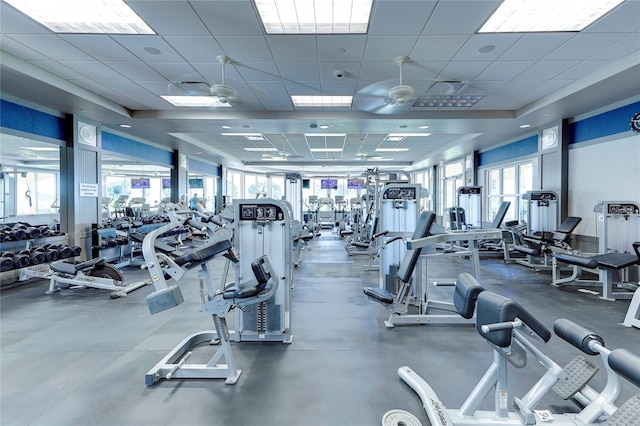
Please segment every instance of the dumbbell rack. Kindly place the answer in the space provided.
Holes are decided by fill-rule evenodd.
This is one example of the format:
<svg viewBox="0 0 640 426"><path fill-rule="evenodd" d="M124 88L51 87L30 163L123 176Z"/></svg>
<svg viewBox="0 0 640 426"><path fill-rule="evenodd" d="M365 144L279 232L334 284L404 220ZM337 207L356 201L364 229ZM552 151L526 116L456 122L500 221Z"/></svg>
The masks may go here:
<svg viewBox="0 0 640 426"><path fill-rule="evenodd" d="M13 241L6 241L0 242L0 252L4 252L7 251L16 253L22 250L27 250L44 246L48 244L61 245L68 244L68 236L64 234L59 235L32 239ZM49 262L44 262L37 265L31 265L24 268L14 269L0 273L0 286L8 285L20 281L20 276L24 275L23 270L27 270L37 272L44 272L48 271Z"/></svg>

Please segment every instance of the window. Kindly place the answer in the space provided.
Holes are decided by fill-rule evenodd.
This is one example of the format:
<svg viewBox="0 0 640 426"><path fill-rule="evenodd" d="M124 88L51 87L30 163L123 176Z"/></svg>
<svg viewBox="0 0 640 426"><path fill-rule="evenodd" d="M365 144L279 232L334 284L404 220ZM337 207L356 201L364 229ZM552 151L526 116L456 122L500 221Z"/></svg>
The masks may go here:
<svg viewBox="0 0 640 426"><path fill-rule="evenodd" d="M444 216L446 221L449 215L445 215L445 210L458 204L457 189L463 185L463 166L462 162L457 162L455 163L448 164L440 168L443 173L440 189L442 200L438 214Z"/></svg>
<svg viewBox="0 0 640 426"><path fill-rule="evenodd" d="M58 213L59 204L58 199L59 188L57 174L49 172L18 172L16 175L16 215L25 215Z"/></svg>
<svg viewBox="0 0 640 426"><path fill-rule="evenodd" d="M484 173L487 185L487 198L485 214L488 221L492 221L496 214L502 202L507 201L511 202L510 207L505 217L505 220L516 220L521 221L526 219L527 209L526 201L522 197L526 192L533 189L533 162L529 162L518 164L505 166L488 170Z"/></svg>

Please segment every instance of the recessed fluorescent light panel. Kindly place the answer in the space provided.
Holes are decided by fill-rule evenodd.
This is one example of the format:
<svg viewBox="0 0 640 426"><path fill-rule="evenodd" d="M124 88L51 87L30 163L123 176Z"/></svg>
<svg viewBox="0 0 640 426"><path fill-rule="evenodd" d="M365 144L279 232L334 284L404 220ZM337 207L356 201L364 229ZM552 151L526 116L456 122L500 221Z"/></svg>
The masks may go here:
<svg viewBox="0 0 640 426"><path fill-rule="evenodd" d="M26 147L25 149L32 151L59 151L59 147Z"/></svg>
<svg viewBox="0 0 640 426"><path fill-rule="evenodd" d="M624 0L504 0L494 13L481 28L478 33L501 32L570 32L580 31L620 4Z"/></svg>
<svg viewBox="0 0 640 426"><path fill-rule="evenodd" d="M341 152L344 150L341 148L311 148L310 151L313 152Z"/></svg>
<svg viewBox="0 0 640 426"><path fill-rule="evenodd" d="M4 0L4 1L56 33L123 34L156 34L123 0Z"/></svg>
<svg viewBox="0 0 640 426"><path fill-rule="evenodd" d="M299 0L254 0L255 4L267 34L363 34L367 33L368 26L373 0L325 0L321 1Z"/></svg>
<svg viewBox="0 0 640 426"><path fill-rule="evenodd" d="M405 152L409 151L409 148L376 148L375 151L378 152Z"/></svg>
<svg viewBox="0 0 640 426"><path fill-rule="evenodd" d="M222 136L239 136L244 137L247 139L251 141L267 141L267 139L260 133L221 133Z"/></svg>
<svg viewBox="0 0 640 426"><path fill-rule="evenodd" d="M273 147L247 147L243 150L250 152L276 152L278 151L277 148Z"/></svg>
<svg viewBox="0 0 640 426"><path fill-rule="evenodd" d="M218 98L213 96L162 96L160 97L177 107L230 107L231 105L227 103L223 103L219 102Z"/></svg>
<svg viewBox="0 0 640 426"><path fill-rule="evenodd" d="M347 135L344 133L304 133L305 138L306 137L344 137Z"/></svg>
<svg viewBox="0 0 640 426"><path fill-rule="evenodd" d="M350 107L352 102L352 96L291 96L292 101L295 107Z"/></svg>

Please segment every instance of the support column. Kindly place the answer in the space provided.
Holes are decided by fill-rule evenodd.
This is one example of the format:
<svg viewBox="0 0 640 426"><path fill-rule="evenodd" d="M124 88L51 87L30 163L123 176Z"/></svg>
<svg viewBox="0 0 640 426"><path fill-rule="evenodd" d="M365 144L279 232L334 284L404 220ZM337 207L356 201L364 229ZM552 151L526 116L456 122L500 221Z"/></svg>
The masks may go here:
<svg viewBox="0 0 640 426"><path fill-rule="evenodd" d="M61 230L69 235L69 244L82 246L82 260L90 259L91 255L91 225L98 222L101 218L101 196L102 192L101 171L101 128L99 124L73 115L68 120L70 128L67 134L66 146L61 148L61 191L60 208Z"/></svg>
<svg viewBox="0 0 640 426"><path fill-rule="evenodd" d="M178 204L182 202L188 203L188 158L186 154L180 153L177 149L174 152L174 167L171 171L171 202Z"/></svg>

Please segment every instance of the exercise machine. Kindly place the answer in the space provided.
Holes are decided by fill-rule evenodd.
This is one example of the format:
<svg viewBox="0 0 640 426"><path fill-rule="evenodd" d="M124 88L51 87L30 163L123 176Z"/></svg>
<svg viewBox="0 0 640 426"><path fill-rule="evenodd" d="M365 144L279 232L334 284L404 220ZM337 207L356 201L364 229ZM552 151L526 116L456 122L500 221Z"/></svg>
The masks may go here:
<svg viewBox="0 0 640 426"><path fill-rule="evenodd" d="M238 262L238 256L231 244L232 232L226 228L224 223L213 217L208 217L196 212L210 236L208 243L186 252L177 251L157 240L160 235L176 227L187 224L194 219L190 215L183 219L177 215L173 216L170 223L147 234L144 239L143 250L145 261L145 268L149 270L155 290L146 299L150 313L155 314L179 305L184 301L180 288L177 284L169 285L166 280L173 279L178 282L190 268L200 268L199 273L201 303L200 312L212 316L215 329L196 333L187 337L176 346L145 375L145 383L149 386L163 379L224 379L226 384L236 384L242 372L236 366L231 347L232 334L226 322L226 316L235 308L244 309L271 299L277 290L282 279L277 274L266 255L251 262L251 274L246 276L243 280L225 283L229 262ZM218 343L218 348L206 364L192 364L187 361L198 347ZM218 290L214 287L210 262L221 253L227 258L221 284Z"/></svg>
<svg viewBox="0 0 640 426"><path fill-rule="evenodd" d="M640 357L624 349L609 350L605 346L601 337L568 320L557 320L554 326L556 334L588 355L599 355L607 369L607 382L602 392L595 391L588 383L597 371L594 364L582 357L576 359L563 369L536 347L529 339L548 342L551 337L550 331L531 314L514 301L489 291L483 291L478 295L476 310L477 314L476 329L493 349L494 357L493 363L459 409L447 409L427 382L407 366L399 367L398 372L399 377L416 392L421 400L431 425L533 425L543 421L553 425L580 425L593 423L603 415L608 416L612 425L630 424L620 419L638 417L638 397L633 397L630 401L619 407L615 405L621 390L621 376L640 388ZM546 371L524 397L512 399L513 412L509 410L507 367L509 363L521 369L526 365L528 355L533 356ZM553 389L564 398L577 400L584 407L578 414L553 414L546 410L537 410L537 406L544 395ZM479 406L493 389L494 408L491 412L478 410Z"/></svg>
<svg viewBox="0 0 640 426"><path fill-rule="evenodd" d="M105 262L104 258L100 257L81 262L72 262L60 260L51 263L49 267L51 271L49 288L45 294L53 294L61 290L61 284L67 284L71 289L84 288L88 287L112 291L109 296L113 299L126 296L127 294L144 286L151 284L151 280L145 280L127 284L122 271L112 264Z"/></svg>
<svg viewBox="0 0 640 426"><path fill-rule="evenodd" d="M323 198L318 198L318 222L320 228L334 228L334 200L328 196Z"/></svg>
<svg viewBox="0 0 640 426"><path fill-rule="evenodd" d="M601 201L595 206L599 239L598 254L591 256L580 255L572 252L555 253L552 285L561 287L567 285L589 287L595 286L602 288L602 298L606 300L632 299L634 292L638 287L640 259L636 255L634 241L640 239L640 206L633 202L623 202ZM595 281L579 279L582 268L598 270L599 279ZM572 266L572 274L565 278L560 277L558 262Z"/></svg>
<svg viewBox="0 0 640 426"><path fill-rule="evenodd" d="M290 344L293 338L291 327L291 289L293 284L292 229L293 220L288 202L270 199L254 199L252 200L234 200L235 218L234 245L239 257L239 262L235 264L235 274L236 282L241 282L251 274L251 263L247 260L269 255L271 263L281 275L278 289L271 299L235 311L235 341L276 341Z"/></svg>
<svg viewBox="0 0 640 426"><path fill-rule="evenodd" d="M449 215L450 229L455 230L459 230L466 229L471 227L478 228L482 227L482 186L462 186L457 189L458 195L458 205L449 209Z"/></svg>
<svg viewBox="0 0 640 426"><path fill-rule="evenodd" d="M453 303L448 302L429 300L426 290L415 295L412 291L412 276L420 259L421 249L407 249L397 274L401 286L395 294L387 290L377 287L364 287L363 291L369 298L384 305L390 313L389 318L384 323L387 328L392 328L398 325L427 325L436 324L459 325L473 325L475 304L477 296L483 289L471 275L467 273L459 274L454 292ZM436 215L432 212L423 212L420 218L412 239L422 238L427 236L435 220ZM419 300L417 312L411 313L410 304L413 297Z"/></svg>
<svg viewBox="0 0 640 426"><path fill-rule="evenodd" d="M420 216L421 185L417 184L389 182L383 187L380 197L378 226L380 230L388 232L382 237L382 248L380 255L379 287L395 294L398 290L397 272L406 251L405 244L387 244L392 239L396 240L400 237L408 238L412 235L417 226ZM416 273L414 279L421 282L421 274Z"/></svg>
<svg viewBox="0 0 640 426"><path fill-rule="evenodd" d="M555 192L543 190L535 190L526 192L523 198L527 203L527 212L526 229L524 234L529 236L542 235L546 233L552 233L557 230L559 221L559 197ZM541 263L534 254L525 253L527 258L521 259L517 259L516 262L522 265L533 269L537 271L551 269L550 258L544 255ZM522 247L519 233L513 232L514 248L519 252L518 247Z"/></svg>

